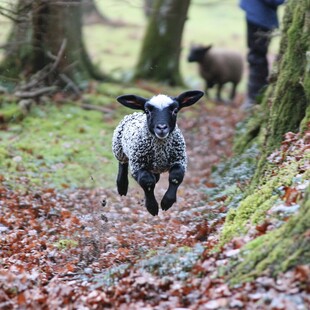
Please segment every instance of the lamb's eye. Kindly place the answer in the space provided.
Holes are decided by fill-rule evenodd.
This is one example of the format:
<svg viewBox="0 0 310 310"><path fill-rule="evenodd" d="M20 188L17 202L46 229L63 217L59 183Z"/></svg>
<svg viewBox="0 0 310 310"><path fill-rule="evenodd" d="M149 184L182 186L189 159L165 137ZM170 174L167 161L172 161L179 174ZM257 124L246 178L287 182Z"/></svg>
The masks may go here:
<svg viewBox="0 0 310 310"><path fill-rule="evenodd" d="M178 112L178 109L176 108L175 109L174 108L172 112L175 116Z"/></svg>
<svg viewBox="0 0 310 310"><path fill-rule="evenodd" d="M150 113L149 109L145 109L145 114L147 115L151 114Z"/></svg>

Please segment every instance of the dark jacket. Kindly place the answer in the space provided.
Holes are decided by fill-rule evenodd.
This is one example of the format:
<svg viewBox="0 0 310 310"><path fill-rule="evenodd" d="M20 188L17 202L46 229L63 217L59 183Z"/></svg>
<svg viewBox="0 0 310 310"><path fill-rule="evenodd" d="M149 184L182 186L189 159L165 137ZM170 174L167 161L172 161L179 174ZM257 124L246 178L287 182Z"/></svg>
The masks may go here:
<svg viewBox="0 0 310 310"><path fill-rule="evenodd" d="M240 0L240 6L246 13L246 17L248 21L256 25L269 29L277 28L279 25L277 15L277 7L282 4L283 4L285 0Z"/></svg>

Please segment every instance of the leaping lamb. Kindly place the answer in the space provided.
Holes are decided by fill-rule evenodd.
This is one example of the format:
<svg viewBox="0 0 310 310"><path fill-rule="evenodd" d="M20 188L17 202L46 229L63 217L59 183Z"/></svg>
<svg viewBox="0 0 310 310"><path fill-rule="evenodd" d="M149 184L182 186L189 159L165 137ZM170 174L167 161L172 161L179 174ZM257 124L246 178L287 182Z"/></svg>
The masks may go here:
<svg viewBox="0 0 310 310"><path fill-rule="evenodd" d="M177 189L183 180L187 165L186 147L184 138L176 123L178 113L182 108L190 106L197 102L204 94L202 91L192 90L183 93L176 97L172 97L160 94L149 99L134 95L124 95L117 98L118 102L129 108L144 111L144 113L138 112L125 116L113 133L112 148L114 155L119 162L119 168L117 178L117 190L120 195L126 195L128 190L128 165L133 177L143 189L145 196L145 206L150 213L154 216L158 214L159 209L158 204L154 195L154 188L160 177L161 173L169 171L169 187L161 201L161 206L162 210L168 210L176 201Z"/></svg>

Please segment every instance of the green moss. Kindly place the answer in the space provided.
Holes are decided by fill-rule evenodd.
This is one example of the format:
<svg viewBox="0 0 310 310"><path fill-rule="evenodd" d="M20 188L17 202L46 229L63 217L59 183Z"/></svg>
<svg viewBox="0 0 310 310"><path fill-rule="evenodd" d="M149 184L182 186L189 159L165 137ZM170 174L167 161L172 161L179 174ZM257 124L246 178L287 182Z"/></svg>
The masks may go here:
<svg viewBox="0 0 310 310"><path fill-rule="evenodd" d="M238 283L252 279L263 272L275 275L281 272L284 272L295 266L303 264L308 264L310 260L310 244L308 238L303 235L310 229L310 186L304 198L302 206L297 214L289 219L289 221L279 228L254 240L245 246L242 252L242 258L234 271L229 276L232 283Z"/></svg>
<svg viewBox="0 0 310 310"><path fill-rule="evenodd" d="M235 136L233 149L235 154L240 154L244 152L254 144L258 145L262 144L265 133L263 125L267 119L266 107L263 103L262 105L258 105L254 107L251 114L243 121L239 125L238 123L237 131Z"/></svg>
<svg viewBox="0 0 310 310"><path fill-rule="evenodd" d="M7 158L9 157L9 153L8 153L7 149L5 149L1 147L0 148L0 162L2 162Z"/></svg>
<svg viewBox="0 0 310 310"><path fill-rule="evenodd" d="M54 246L61 250L64 250L70 248L76 247L78 246L78 242L74 240L68 239L64 239L60 240L54 244Z"/></svg>
<svg viewBox="0 0 310 310"><path fill-rule="evenodd" d="M300 125L300 130L303 134L309 127L310 119L310 105L309 105L306 110L306 114ZM309 103L310 101L310 93L309 95ZM309 83L309 87L310 89L310 85ZM309 80L310 82L310 79Z"/></svg>
<svg viewBox="0 0 310 310"><path fill-rule="evenodd" d="M235 236L245 233L248 228L248 224L256 224L262 221L265 217L266 213L281 195L281 193L278 189L284 186L289 186L293 183L294 176L298 174L300 165L306 162L308 158L304 157L301 161L292 161L288 164L280 169L275 169L269 174L265 174L266 182L258 188L251 194L241 201L236 209L230 209L227 216L221 236L221 245L229 241Z"/></svg>

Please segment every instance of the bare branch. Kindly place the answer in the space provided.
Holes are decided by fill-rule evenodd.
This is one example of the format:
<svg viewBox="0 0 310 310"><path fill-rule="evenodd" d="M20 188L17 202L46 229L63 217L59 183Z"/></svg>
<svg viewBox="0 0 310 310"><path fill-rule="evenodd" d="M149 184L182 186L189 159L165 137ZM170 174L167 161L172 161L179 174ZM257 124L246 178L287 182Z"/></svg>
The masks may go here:
<svg viewBox="0 0 310 310"><path fill-rule="evenodd" d="M28 20L30 18L26 16L29 11L30 11L31 7L31 3L25 3L24 5L19 8L13 9L7 8L9 7L0 6L0 15L1 15L17 23L20 23Z"/></svg>
<svg viewBox="0 0 310 310"><path fill-rule="evenodd" d="M71 2L65 1L55 1L49 4L54 5L69 6L74 6L81 5L81 1L77 1L79 0L75 1L69 1Z"/></svg>
<svg viewBox="0 0 310 310"><path fill-rule="evenodd" d="M49 74L53 71L57 68L62 58L64 52L67 45L67 40L65 37L62 42L59 50L54 63L51 69L51 72L49 72ZM50 54L52 55L51 52Z"/></svg>
<svg viewBox="0 0 310 310"><path fill-rule="evenodd" d="M0 6L0 14L4 11L14 15L18 15L17 14L16 10L12 10L6 7L2 6Z"/></svg>
<svg viewBox="0 0 310 310"><path fill-rule="evenodd" d="M31 91L17 91L15 92L15 96L22 98L35 98L40 96L46 93L49 93L54 91L58 88L55 86L46 86L48 87L44 87Z"/></svg>
<svg viewBox="0 0 310 310"><path fill-rule="evenodd" d="M51 73L55 71L59 64L61 60L67 44L67 40L68 39L64 38L61 45L59 50L57 56L53 56L50 52L48 56L54 60L55 60L53 64L49 64L35 75L39 77L38 78L34 78L28 83L20 87L21 90L26 90L31 88L35 86L40 82L46 79Z"/></svg>
<svg viewBox="0 0 310 310"><path fill-rule="evenodd" d="M1 15L13 21L14 22L19 23L20 21L20 20L17 16L17 18L10 14L5 12L6 11L2 10L1 6L0 9L0 15Z"/></svg>
<svg viewBox="0 0 310 310"><path fill-rule="evenodd" d="M67 83L68 88L69 86L79 97L81 94L81 92L77 85L72 81L69 77L62 73L60 73L59 76L61 79L62 80Z"/></svg>

